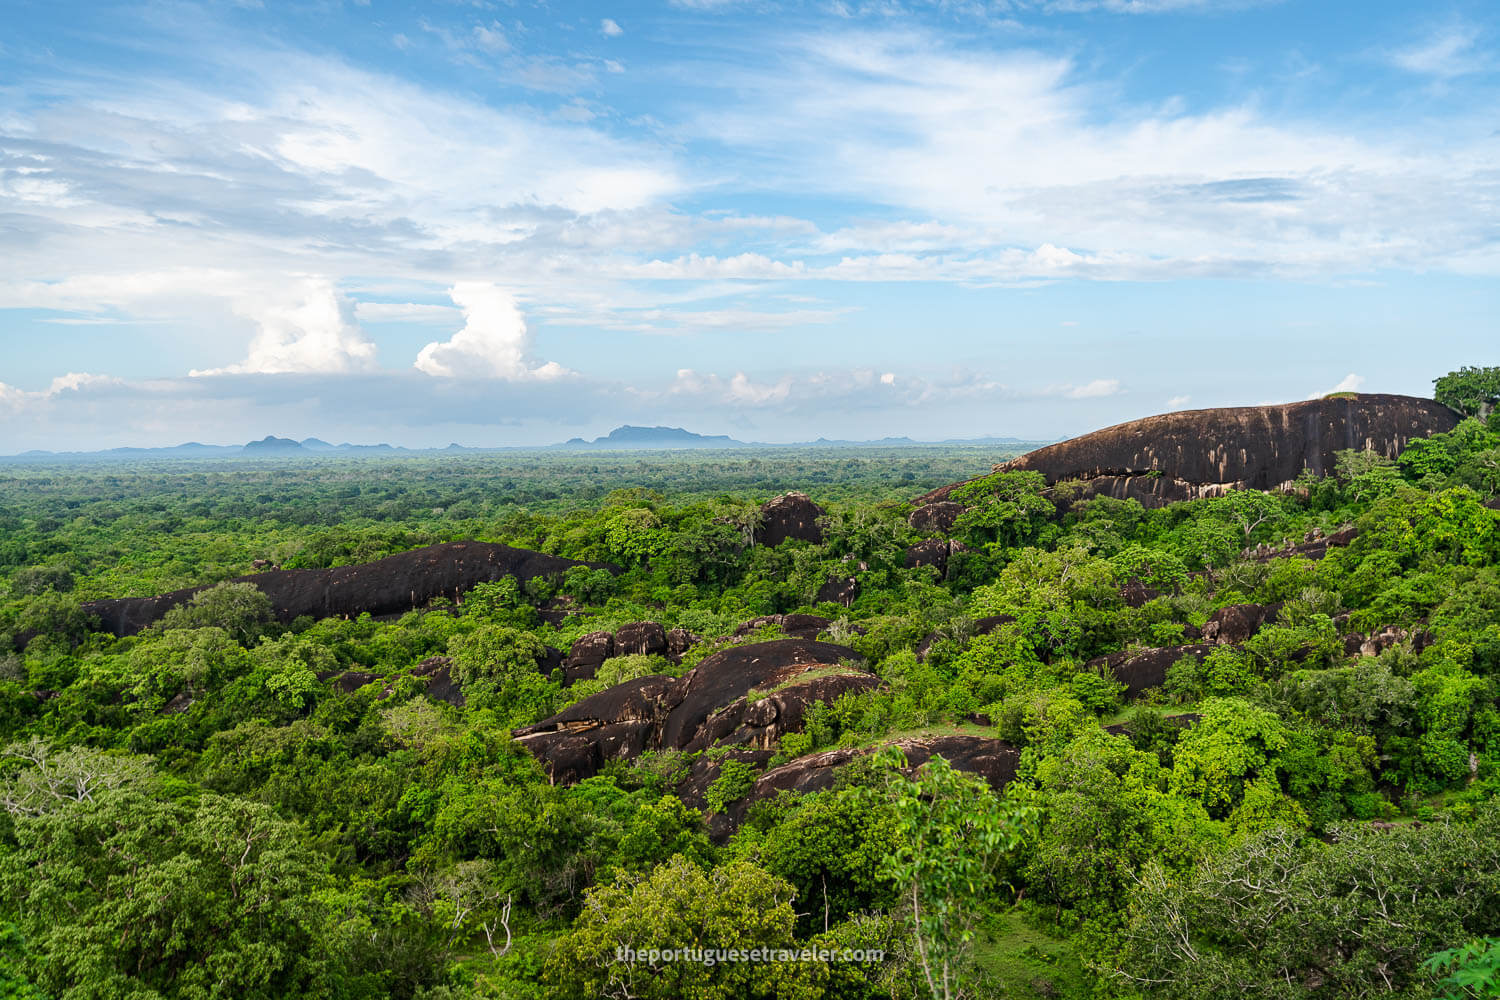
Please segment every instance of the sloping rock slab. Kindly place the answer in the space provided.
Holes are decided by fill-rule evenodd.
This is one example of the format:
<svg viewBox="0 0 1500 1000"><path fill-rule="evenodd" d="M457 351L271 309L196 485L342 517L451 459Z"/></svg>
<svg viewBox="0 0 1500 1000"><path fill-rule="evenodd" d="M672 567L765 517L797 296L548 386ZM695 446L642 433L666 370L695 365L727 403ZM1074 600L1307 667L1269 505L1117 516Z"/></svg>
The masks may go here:
<svg viewBox="0 0 1500 1000"><path fill-rule="evenodd" d="M458 601L464 592L478 584L511 576L523 582L534 577L560 575L573 566L619 570L603 563L586 563L499 544L467 541L439 544L411 550L368 563L327 569L272 570L235 578L232 582L250 582L271 599L274 616L286 624L306 614L318 618L344 616L397 614L425 606L438 596ZM98 619L102 629L118 636L135 634L207 587L194 587L154 597L98 600L84 603L81 609Z"/></svg>
<svg viewBox="0 0 1500 1000"><path fill-rule="evenodd" d="M909 527L918 532L933 532L945 534L950 531L956 521L967 509L963 504L952 501L938 501L920 506L913 510L908 518Z"/></svg>
<svg viewBox="0 0 1500 1000"><path fill-rule="evenodd" d="M767 626L778 626L788 635L796 638L813 639L831 624L832 620L821 616L806 614L777 614L757 617L742 623L736 627L734 635L738 637L748 635L760 628Z"/></svg>
<svg viewBox="0 0 1500 1000"><path fill-rule="evenodd" d="M1126 422L1031 452L996 468L1003 470L1033 470L1043 473L1049 483L1076 479L1084 484L1083 494L1137 499L1147 506L1217 495L1236 489L1276 490L1290 487L1305 468L1320 476L1333 473L1338 449L1370 450L1394 459L1411 439L1453 430L1459 419L1458 413L1432 400L1389 394L1358 394L1288 404L1179 411ZM958 483L919 497L919 505L946 499Z"/></svg>
<svg viewBox="0 0 1500 1000"><path fill-rule="evenodd" d="M586 698L547 720L515 731L515 738L544 763L554 783L570 783L593 775L606 760L632 757L648 749L679 749L710 744L709 736L700 736L715 713L744 699L751 690L770 691L814 669L860 659L856 652L844 646L801 639L784 639L730 648L707 658L680 678L659 675L628 682ZM741 740L770 745L798 725L809 701L801 695L788 695L775 705L775 717L725 717L716 724ZM850 689L833 683L805 693Z"/></svg>
<svg viewBox="0 0 1500 1000"><path fill-rule="evenodd" d="M838 768L872 752L872 747L844 748L802 757L767 772L757 779L749 795L708 820L710 835L722 840L739 826L750 806L785 791L800 793L824 790L833 786ZM1020 758L1020 750L1002 741L978 736L952 735L901 740L894 743L906 754L910 773L936 756L942 756L956 769L981 775L996 791L1000 790L1015 777Z"/></svg>

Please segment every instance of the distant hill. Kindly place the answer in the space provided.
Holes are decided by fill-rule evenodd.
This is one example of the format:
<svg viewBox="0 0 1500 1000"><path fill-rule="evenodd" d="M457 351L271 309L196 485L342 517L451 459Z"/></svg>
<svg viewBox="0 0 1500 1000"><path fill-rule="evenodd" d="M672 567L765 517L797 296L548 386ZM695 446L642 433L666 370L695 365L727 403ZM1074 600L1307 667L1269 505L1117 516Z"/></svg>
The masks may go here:
<svg viewBox="0 0 1500 1000"><path fill-rule="evenodd" d="M263 439L247 443L243 448L243 455L281 455L299 453L305 453L308 449L304 448L302 444L292 439L280 438L269 435Z"/></svg>
<svg viewBox="0 0 1500 1000"><path fill-rule="evenodd" d="M591 443L580 438L574 438L562 445L552 447L602 449L643 449L656 450L698 448L738 448L746 445L725 435L708 436L688 431L682 428L660 426L650 427L621 425L602 437L595 438Z"/></svg>

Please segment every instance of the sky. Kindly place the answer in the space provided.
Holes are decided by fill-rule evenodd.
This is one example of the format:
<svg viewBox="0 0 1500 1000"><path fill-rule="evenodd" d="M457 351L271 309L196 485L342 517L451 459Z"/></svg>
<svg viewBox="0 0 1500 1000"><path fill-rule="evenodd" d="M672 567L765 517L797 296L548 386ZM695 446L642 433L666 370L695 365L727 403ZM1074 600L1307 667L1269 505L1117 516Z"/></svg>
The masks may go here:
<svg viewBox="0 0 1500 1000"><path fill-rule="evenodd" d="M1500 363L1500 4L1324 0L995 0L991 2L388 2L66 3L8 0L0 50L0 452L241 442L266 435L425 447L530 445L599 435L622 423L664 424L756 441L1004 436L1048 440L1167 410L1289 401L1342 389L1430 395L1432 379L1461 365Z"/></svg>

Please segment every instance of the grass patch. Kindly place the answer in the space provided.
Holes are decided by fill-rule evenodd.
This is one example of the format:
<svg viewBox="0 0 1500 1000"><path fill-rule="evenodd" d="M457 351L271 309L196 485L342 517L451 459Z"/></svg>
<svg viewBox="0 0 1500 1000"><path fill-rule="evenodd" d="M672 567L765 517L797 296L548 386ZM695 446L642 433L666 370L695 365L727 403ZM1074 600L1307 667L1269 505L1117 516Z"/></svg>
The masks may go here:
<svg viewBox="0 0 1500 1000"><path fill-rule="evenodd" d="M785 690L823 677L833 676L864 675L866 671L840 665L829 665L816 668L795 676L767 689L753 689L745 695L747 702L753 703Z"/></svg>
<svg viewBox="0 0 1500 1000"><path fill-rule="evenodd" d="M975 941L975 959L990 988L989 995L998 998L1027 998L1050 997L1062 1000L1083 1000L1091 995L1090 988L1091 978L1069 943L1028 921L1022 911L1014 909L993 916L980 928Z"/></svg>

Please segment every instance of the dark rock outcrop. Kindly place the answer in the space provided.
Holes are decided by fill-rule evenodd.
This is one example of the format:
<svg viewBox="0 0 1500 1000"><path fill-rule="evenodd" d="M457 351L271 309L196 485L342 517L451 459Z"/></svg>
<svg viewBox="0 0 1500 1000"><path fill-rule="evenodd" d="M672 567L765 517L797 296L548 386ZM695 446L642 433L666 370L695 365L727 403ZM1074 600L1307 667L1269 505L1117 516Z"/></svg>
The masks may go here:
<svg viewBox="0 0 1500 1000"><path fill-rule="evenodd" d="M1453 430L1459 419L1458 413L1430 399L1386 394L1357 394L1278 405L1180 411L1131 421L1039 449L996 467L1001 471L1032 470L1042 473L1049 484L1067 480L1081 481L1084 495L1135 498L1147 506L1216 495L1235 489L1288 489L1305 468L1320 476L1334 472L1336 450L1371 450L1393 459L1411 439ZM945 500L958 483L930 492L915 502L923 505Z"/></svg>
<svg viewBox="0 0 1500 1000"><path fill-rule="evenodd" d="M815 604L835 603L849 608L860 594L860 582L854 577L832 576L820 587L815 596Z"/></svg>
<svg viewBox="0 0 1500 1000"><path fill-rule="evenodd" d="M966 547L963 543L940 538L934 538L921 541L908 548L905 555L905 568L913 568L930 565L936 567L942 576L946 576L949 562L952 556L959 552L966 551Z"/></svg>
<svg viewBox="0 0 1500 1000"><path fill-rule="evenodd" d="M772 798L784 791L802 793L825 790L834 785L837 769L871 752L872 747L838 749L802 757L768 771L757 779L748 795L709 820L709 832L716 839L722 839L738 827L749 807L757 802ZM895 741L906 755L909 773L936 756L942 756L956 769L980 775L998 792L1015 777L1020 758L1020 750L1001 741L979 736L951 735L917 738Z"/></svg>
<svg viewBox="0 0 1500 1000"><path fill-rule="evenodd" d="M666 630L657 622L633 622L621 626L614 634L614 656L632 655L664 655L667 649Z"/></svg>
<svg viewBox="0 0 1500 1000"><path fill-rule="evenodd" d="M439 596L456 601L474 585L511 576L522 582L535 577L560 575L575 565L618 570L603 563L585 563L499 544L468 541L431 545L363 564L325 569L272 570L235 578L232 582L250 582L270 598L276 620L287 623L305 615L320 618L344 616L397 614L425 606ZM134 634L208 587L193 587L154 597L98 600L84 603L81 609L99 620L101 629L119 636Z"/></svg>
<svg viewBox="0 0 1500 1000"><path fill-rule="evenodd" d="M759 540L762 544L774 547L789 539L795 539L821 544L824 534L817 520L824 515L823 509L802 492L791 492L765 502L760 509L762 527Z"/></svg>
<svg viewBox="0 0 1500 1000"><path fill-rule="evenodd" d="M1147 649L1136 652L1122 651L1091 659L1086 666L1092 669L1103 669L1126 686L1126 698L1135 698L1148 689L1161 686L1165 681L1169 668L1179 660L1187 656L1205 657L1217 647L1207 642L1177 646Z"/></svg>
<svg viewBox="0 0 1500 1000"><path fill-rule="evenodd" d="M551 718L516 731L515 737L544 763L554 783L569 783L591 776L608 760L634 757L647 749L685 749L738 740L766 746L800 726L802 714L815 699L865 687L875 678L856 669L839 668L840 661L858 661L858 654L847 647L803 639L782 639L729 648L709 657L680 678L657 675L618 685L581 701ZM767 695L753 700L745 698L754 690ZM844 681L822 683L824 677L844 677Z"/></svg>
<svg viewBox="0 0 1500 1000"><path fill-rule="evenodd" d="M683 628L675 628L666 631L666 656L669 662L676 664L680 663L685 653L700 641L701 637Z"/></svg>
<svg viewBox="0 0 1500 1000"><path fill-rule="evenodd" d="M566 684L576 680L592 678L604 661L614 655L614 634L607 631L600 631L585 634L574 641L563 664Z"/></svg>
<svg viewBox="0 0 1500 1000"><path fill-rule="evenodd" d="M768 626L776 626L791 637L805 639L814 639L833 622L830 618L809 614L776 614L757 617L742 623L735 629L734 636L741 637L748 635L760 628Z"/></svg>
<svg viewBox="0 0 1500 1000"><path fill-rule="evenodd" d="M1351 526L1325 536L1318 532L1310 532L1308 537L1301 543L1293 544L1289 542L1281 547L1276 547L1263 543L1241 553L1242 557L1258 562L1266 562L1277 558L1300 557L1316 560L1326 556L1330 548L1348 546L1358 534L1358 529Z"/></svg>
<svg viewBox="0 0 1500 1000"><path fill-rule="evenodd" d="M424 660L411 670L410 675L424 681L427 696L460 707L467 704L459 683L452 675L453 660L446 656L433 656Z"/></svg>
<svg viewBox="0 0 1500 1000"><path fill-rule="evenodd" d="M913 510L908 518L909 525L913 530L921 532L935 532L945 534L950 531L956 521L967 509L963 504L952 501L937 501L920 506Z"/></svg>
<svg viewBox="0 0 1500 1000"><path fill-rule="evenodd" d="M1221 645L1242 643L1254 636L1264 625L1273 620L1280 609L1280 604L1251 604L1231 605L1218 609L1201 628L1201 638L1206 643Z"/></svg>
<svg viewBox="0 0 1500 1000"><path fill-rule="evenodd" d="M1345 654L1350 656L1373 657L1387 649L1400 645L1409 645L1414 652L1420 653L1432 643L1434 638L1431 632L1421 628L1409 629L1392 626L1387 626L1365 634L1351 634L1343 637L1344 649Z"/></svg>

